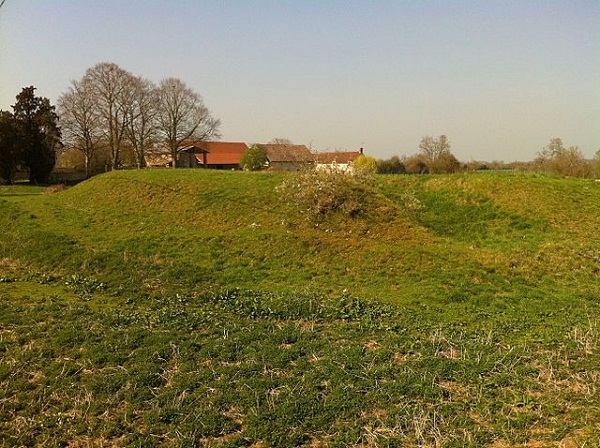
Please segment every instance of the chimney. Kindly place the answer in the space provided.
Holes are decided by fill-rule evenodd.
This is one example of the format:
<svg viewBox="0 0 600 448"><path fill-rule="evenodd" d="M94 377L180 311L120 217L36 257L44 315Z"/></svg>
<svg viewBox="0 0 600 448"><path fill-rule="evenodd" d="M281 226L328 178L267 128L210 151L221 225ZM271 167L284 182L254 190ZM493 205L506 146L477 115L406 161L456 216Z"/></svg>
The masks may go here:
<svg viewBox="0 0 600 448"><path fill-rule="evenodd" d="M363 148L361 147L359 151L362 156L363 153Z"/></svg>

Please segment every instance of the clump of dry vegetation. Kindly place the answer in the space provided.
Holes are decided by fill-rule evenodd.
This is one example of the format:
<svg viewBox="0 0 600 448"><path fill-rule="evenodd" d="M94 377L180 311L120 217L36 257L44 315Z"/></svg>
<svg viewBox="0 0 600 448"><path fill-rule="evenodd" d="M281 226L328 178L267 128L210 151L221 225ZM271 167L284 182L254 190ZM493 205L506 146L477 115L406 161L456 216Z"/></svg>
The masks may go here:
<svg viewBox="0 0 600 448"><path fill-rule="evenodd" d="M368 174L351 174L327 170L306 170L287 177L277 189L282 195L284 202L291 206L309 221L318 221L332 215L339 215L353 218L369 214L377 210L385 199L376 190Z"/></svg>
<svg viewBox="0 0 600 448"><path fill-rule="evenodd" d="M56 185L51 185L45 188L43 192L45 194L52 194L64 191L68 189L68 186L64 184L54 184Z"/></svg>

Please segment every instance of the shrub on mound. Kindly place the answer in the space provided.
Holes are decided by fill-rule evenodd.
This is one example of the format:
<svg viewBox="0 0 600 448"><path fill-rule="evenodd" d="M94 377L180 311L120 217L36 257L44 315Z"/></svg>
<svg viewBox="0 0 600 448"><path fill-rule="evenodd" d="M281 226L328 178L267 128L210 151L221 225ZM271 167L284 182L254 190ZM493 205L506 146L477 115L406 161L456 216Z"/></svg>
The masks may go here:
<svg viewBox="0 0 600 448"><path fill-rule="evenodd" d="M368 177L364 176L345 174L341 172L320 170L308 170L296 173L287 178L278 188L286 202L310 220L317 220L333 214L354 217L364 214L377 208L379 196L375 191Z"/></svg>

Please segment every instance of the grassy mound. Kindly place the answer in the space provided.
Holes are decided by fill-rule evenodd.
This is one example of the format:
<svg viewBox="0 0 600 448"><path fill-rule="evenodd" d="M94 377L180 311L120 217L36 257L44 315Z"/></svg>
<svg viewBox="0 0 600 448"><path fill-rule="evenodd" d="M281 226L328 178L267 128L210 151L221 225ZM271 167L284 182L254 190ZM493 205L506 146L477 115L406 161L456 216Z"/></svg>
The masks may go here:
<svg viewBox="0 0 600 448"><path fill-rule="evenodd" d="M505 174L488 174L430 177L393 176L376 178L371 190L376 211L355 217L335 214L318 222L306 222L298 209L277 190L287 177L282 174L223 172L196 170L159 170L136 172L116 172L100 176L59 194L31 196L2 196L0 222L4 230L0 250L5 262L29 267L32 271L65 276L76 274L108 283L111 288L149 294L196 288L201 292L209 288L235 287L284 292L340 292L346 289L355 295L400 301L422 298L441 298L463 294L492 297L523 288L552 293L558 288L571 293L589 291L589 279L598 273L600 253L596 232L600 225L600 184L589 181Z"/></svg>
<svg viewBox="0 0 600 448"><path fill-rule="evenodd" d="M76 272L86 276L100 278L116 288L133 287L147 292L173 290L179 287L240 287L256 289L283 290L297 289L306 290L329 288L340 291L352 285L346 284L347 272L366 270L358 255L369 242L382 243L366 220L329 223L339 231L333 232L331 228L306 226L294 217L290 205L284 202L275 188L284 180L282 175L177 170L171 171L120 172L98 177L62 193L7 203L6 210L11 208L15 215L4 214L6 227L14 229L7 240L22 239L20 244L7 244L3 256L46 270L50 268L60 274ZM408 228L411 224L405 219L399 226ZM346 271L346 262L355 265ZM351 282L357 286L361 280L357 278ZM347 253L355 253L349 261ZM21 233L26 227L28 235Z"/></svg>

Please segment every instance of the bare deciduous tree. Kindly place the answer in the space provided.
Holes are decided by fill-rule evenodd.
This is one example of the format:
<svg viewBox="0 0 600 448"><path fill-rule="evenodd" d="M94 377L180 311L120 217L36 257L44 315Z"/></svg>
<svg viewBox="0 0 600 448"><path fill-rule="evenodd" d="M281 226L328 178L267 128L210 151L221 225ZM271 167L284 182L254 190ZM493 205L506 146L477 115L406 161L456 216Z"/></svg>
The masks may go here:
<svg viewBox="0 0 600 448"><path fill-rule="evenodd" d="M269 141L268 144L275 144L280 145L291 146L294 144L293 143L290 139L286 138L282 138L281 137L277 138L274 138Z"/></svg>
<svg viewBox="0 0 600 448"><path fill-rule="evenodd" d="M175 167L184 140L205 140L219 137L220 121L213 118L198 94L177 78L164 79L157 87L150 81L132 74L113 63L100 63L86 71L81 81L73 81L67 92L62 95L59 101L71 148L82 150L86 158L86 171L89 176L92 155L100 145L110 151L111 165L114 170L121 165L121 153L123 149L133 149L138 169L146 166L146 153L160 145L169 153Z"/></svg>
<svg viewBox="0 0 600 448"><path fill-rule="evenodd" d="M130 96L127 90L130 88L132 75L113 63L100 63L95 66L87 70L84 79L92 85L96 96L98 110L102 117L105 125L105 136L111 152L112 168L118 168L120 164L120 152L122 143L125 137L126 123L127 125L126 103Z"/></svg>
<svg viewBox="0 0 600 448"><path fill-rule="evenodd" d="M156 139L157 91L152 81L141 78L134 78L131 80L130 95L130 99L125 103L126 123L126 135L134 150L136 155L136 163L138 168L144 168L146 165L145 157L148 150L154 146Z"/></svg>
<svg viewBox="0 0 600 448"><path fill-rule="evenodd" d="M582 177L589 177L593 171L592 164L587 161L580 149L576 146L565 147L561 138L552 138L547 146L542 149L538 154L534 164L540 169L553 173L569 176Z"/></svg>
<svg viewBox="0 0 600 448"><path fill-rule="evenodd" d="M425 159L427 161L433 162L445 153L450 152L450 144L448 140L446 135L441 135L438 139L431 136L423 137L419 145L420 150L421 154Z"/></svg>
<svg viewBox="0 0 600 448"><path fill-rule="evenodd" d="M461 165L450 151L450 143L446 135L440 135L437 139L430 136L423 137L419 146L421 155L428 168L430 173L445 173L457 171Z"/></svg>
<svg viewBox="0 0 600 448"><path fill-rule="evenodd" d="M171 156L173 167L177 166L179 151L183 142L190 139L205 140L219 136L218 129L220 125L220 120L213 118L203 102L202 98L182 81L176 78L168 78L161 81L158 90L158 97L159 109L157 115L158 132L163 138Z"/></svg>
<svg viewBox="0 0 600 448"><path fill-rule="evenodd" d="M90 173L92 157L97 149L101 146L101 142L103 135L103 130L100 116L97 109L97 98L93 87L89 79L85 78L79 81L72 81L70 86L67 91L60 96L58 100L58 112L62 120L60 120L67 145L84 153L85 159L85 165L86 177L89 177Z"/></svg>
<svg viewBox="0 0 600 448"><path fill-rule="evenodd" d="M537 155L536 162L542 164L549 162L551 160L565 150L564 145L561 138L552 138L547 146L546 146L539 151Z"/></svg>

